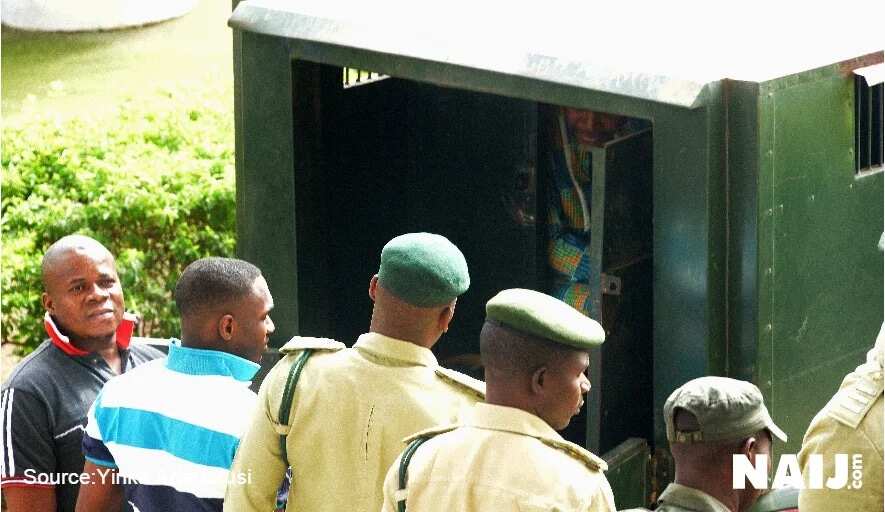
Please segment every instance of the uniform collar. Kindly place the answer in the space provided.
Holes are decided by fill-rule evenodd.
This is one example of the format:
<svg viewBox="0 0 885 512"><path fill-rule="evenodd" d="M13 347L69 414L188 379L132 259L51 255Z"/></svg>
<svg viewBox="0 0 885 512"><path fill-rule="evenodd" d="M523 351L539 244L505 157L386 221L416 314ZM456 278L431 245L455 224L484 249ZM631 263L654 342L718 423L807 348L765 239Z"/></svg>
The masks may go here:
<svg viewBox="0 0 885 512"><path fill-rule="evenodd" d="M44 327L52 343L66 354L70 356L84 356L89 354L89 352L79 349L71 343L69 337L65 335L61 332L48 311L44 314ZM123 318L116 331L115 341L118 348L123 350L128 349L137 319L135 315L130 313L124 313Z"/></svg>
<svg viewBox="0 0 885 512"><path fill-rule="evenodd" d="M230 377L236 380L246 382L250 381L260 368L258 364L232 354L215 350L199 349L181 346L181 341L174 338L170 340L168 357L166 361L166 367L177 372L192 375L212 375Z"/></svg>
<svg viewBox="0 0 885 512"><path fill-rule="evenodd" d="M410 342L393 338L374 332L370 332L360 336L355 344L354 348L366 351L378 357L387 358L406 363L434 368L438 366L438 361L430 349L422 347Z"/></svg>
<svg viewBox="0 0 885 512"><path fill-rule="evenodd" d="M721 502L708 494L694 488L675 483L670 483L660 496L658 503L669 504L695 511L730 512L730 509Z"/></svg>
<svg viewBox="0 0 885 512"><path fill-rule="evenodd" d="M493 430L513 433L532 437L558 441L563 441L562 437L548 424L538 416L517 408L489 404L480 402L475 404L466 419L465 425L487 430Z"/></svg>

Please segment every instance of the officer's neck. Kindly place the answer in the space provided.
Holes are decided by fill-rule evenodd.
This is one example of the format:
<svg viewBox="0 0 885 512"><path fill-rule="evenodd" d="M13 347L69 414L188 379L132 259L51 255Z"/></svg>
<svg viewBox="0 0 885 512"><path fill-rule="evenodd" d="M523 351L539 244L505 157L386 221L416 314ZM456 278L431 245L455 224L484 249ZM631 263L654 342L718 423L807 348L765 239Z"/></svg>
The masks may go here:
<svg viewBox="0 0 885 512"><path fill-rule="evenodd" d="M396 339L409 342L422 347L430 349L435 345L442 335L442 331L435 327L433 323L426 318L422 318L417 315L398 315L376 305L373 311L369 331Z"/></svg>
<svg viewBox="0 0 885 512"><path fill-rule="evenodd" d="M431 349L439 339L439 335L412 330L392 329L384 325L373 325L370 326L370 332L376 333L385 336L399 340L408 342L426 348Z"/></svg>
<svg viewBox="0 0 885 512"><path fill-rule="evenodd" d="M515 382L503 382L496 378L488 371L486 375L487 379L485 403L493 405L515 408L540 416L537 411L537 407L530 397L515 391L521 388L520 384Z"/></svg>

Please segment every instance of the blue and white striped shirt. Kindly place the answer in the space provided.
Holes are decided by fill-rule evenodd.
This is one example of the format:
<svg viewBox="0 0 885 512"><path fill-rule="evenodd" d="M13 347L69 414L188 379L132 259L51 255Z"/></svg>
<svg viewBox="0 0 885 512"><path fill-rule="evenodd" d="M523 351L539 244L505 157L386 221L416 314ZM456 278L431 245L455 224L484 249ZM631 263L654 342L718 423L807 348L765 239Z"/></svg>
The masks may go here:
<svg viewBox="0 0 885 512"><path fill-rule="evenodd" d="M248 387L260 365L225 352L181 347L179 340L171 340L168 358L152 361L107 382L90 410L83 443L86 459L97 465L116 469L128 501L141 512L164 511L221 510L230 468L239 442L247 427L256 403L256 395Z"/></svg>

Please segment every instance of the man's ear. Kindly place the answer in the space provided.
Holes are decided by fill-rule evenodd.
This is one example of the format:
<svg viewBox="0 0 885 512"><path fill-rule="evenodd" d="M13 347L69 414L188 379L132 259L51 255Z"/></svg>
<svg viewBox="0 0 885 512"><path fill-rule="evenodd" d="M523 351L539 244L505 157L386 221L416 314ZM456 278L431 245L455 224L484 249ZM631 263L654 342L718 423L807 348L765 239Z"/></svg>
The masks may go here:
<svg viewBox="0 0 885 512"><path fill-rule="evenodd" d="M378 280L378 276L376 273L370 280L368 291L369 297L374 303L376 299Z"/></svg>
<svg viewBox="0 0 885 512"><path fill-rule="evenodd" d="M546 374L548 370L545 365L538 368L533 372L531 382L531 388L532 394L537 395L543 394L545 390L544 388L546 380Z"/></svg>
<svg viewBox="0 0 885 512"><path fill-rule="evenodd" d="M226 314L219 319L218 324L218 332L222 340L229 341L233 338L234 332L236 326L236 322L232 315Z"/></svg>
<svg viewBox="0 0 885 512"><path fill-rule="evenodd" d="M52 314L54 307L53 301L51 297L47 292L43 292L41 297L41 301L43 306L45 310Z"/></svg>
<svg viewBox="0 0 885 512"><path fill-rule="evenodd" d="M743 441L740 448L741 452L747 459L751 464L755 465L756 461L755 457L757 453L758 445L757 441L755 437L749 437Z"/></svg>
<svg viewBox="0 0 885 512"><path fill-rule="evenodd" d="M454 316L456 301L453 300L452 302L441 310L438 319L438 329L443 332L447 332L450 324Z"/></svg>

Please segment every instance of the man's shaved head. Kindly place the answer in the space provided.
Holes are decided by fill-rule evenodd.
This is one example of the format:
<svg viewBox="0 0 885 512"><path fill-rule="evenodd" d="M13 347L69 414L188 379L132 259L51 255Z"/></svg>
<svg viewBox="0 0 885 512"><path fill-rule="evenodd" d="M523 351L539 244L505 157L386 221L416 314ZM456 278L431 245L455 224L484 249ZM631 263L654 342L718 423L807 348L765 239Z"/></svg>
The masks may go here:
<svg viewBox="0 0 885 512"><path fill-rule="evenodd" d="M532 336L512 329L493 321L487 321L483 326L480 336L480 349L483 366L488 373L505 378L511 378L520 376L531 375L536 369L549 363L573 351L574 350L538 337Z"/></svg>
<svg viewBox="0 0 885 512"><path fill-rule="evenodd" d="M62 238L51 245L44 255L41 268L44 290L42 301L44 307L62 331L83 349L87 349L113 342L116 330L122 320L125 305L122 289L116 269L113 255L98 241L84 235L70 235Z"/></svg>
<svg viewBox="0 0 885 512"><path fill-rule="evenodd" d="M49 247L42 258L41 269L41 275L44 288L48 290L50 283L49 275L56 271L56 266L61 262L64 255L72 251L76 252L89 253L95 256L107 256L114 260L113 256L107 248L95 239L84 235L75 234L65 236L58 240Z"/></svg>
<svg viewBox="0 0 885 512"><path fill-rule="evenodd" d="M481 332L480 339L481 356L484 367L487 387L486 401L490 403L518 408L536 415L557 431L567 427L573 416L578 413L584 402L583 396L591 389L586 373L589 363L589 352L578 349L508 327L492 319L487 319Z"/></svg>

